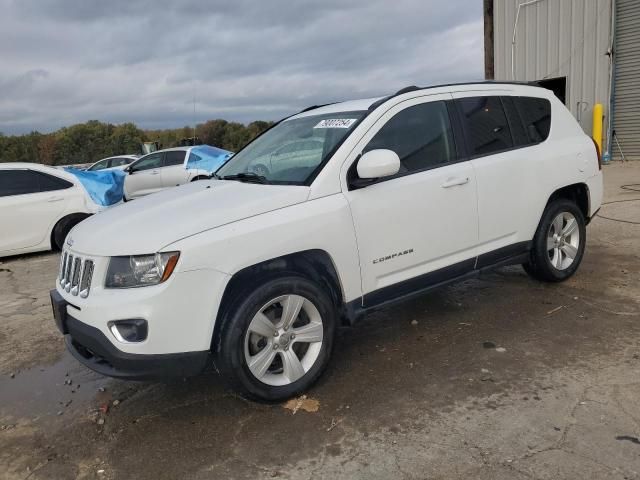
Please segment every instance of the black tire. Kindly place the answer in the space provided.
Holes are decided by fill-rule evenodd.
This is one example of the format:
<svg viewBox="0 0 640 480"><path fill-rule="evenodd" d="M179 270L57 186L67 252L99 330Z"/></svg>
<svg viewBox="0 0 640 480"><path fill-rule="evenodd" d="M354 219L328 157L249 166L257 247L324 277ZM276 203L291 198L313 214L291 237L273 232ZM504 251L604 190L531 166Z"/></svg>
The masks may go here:
<svg viewBox="0 0 640 480"><path fill-rule="evenodd" d="M523 265L524 270L532 277L538 280L548 282L561 282L572 276L578 268L583 257L586 243L586 223L583 213L575 203L566 199L558 199L549 204L545 210L534 237L528 262ZM547 237L554 219L562 213L569 213L575 218L579 235L579 241L573 261L567 268L560 269L553 265L547 247Z"/></svg>
<svg viewBox="0 0 640 480"><path fill-rule="evenodd" d="M317 380L328 363L332 349L336 325L338 316L328 293L315 283L299 276L289 275L267 280L259 286L249 291L237 292L237 300L230 305L222 316L217 350L214 354L214 361L216 368L230 387L244 397L253 400L271 403L281 401L298 395L305 391ZM264 383L254 376L247 364L245 357L245 338L250 323L254 316L265 304L280 296L292 294L299 295L312 302L322 318L323 330L322 344L317 359L305 374L295 382L280 386L274 386Z"/></svg>
<svg viewBox="0 0 640 480"><path fill-rule="evenodd" d="M56 250L60 250L63 248L65 239L72 228L83 220L91 216L87 214L73 214L59 220L57 224L54 226L51 237L52 248Z"/></svg>

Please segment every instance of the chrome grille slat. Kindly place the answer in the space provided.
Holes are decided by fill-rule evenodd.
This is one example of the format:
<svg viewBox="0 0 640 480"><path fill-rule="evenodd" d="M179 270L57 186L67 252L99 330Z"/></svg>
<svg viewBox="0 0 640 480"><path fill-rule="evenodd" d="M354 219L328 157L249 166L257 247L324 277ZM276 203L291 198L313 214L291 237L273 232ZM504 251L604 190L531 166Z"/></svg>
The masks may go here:
<svg viewBox="0 0 640 480"><path fill-rule="evenodd" d="M67 259L67 263L64 288L68 293L70 291L71 285L71 281L72 269L74 257L73 255L69 254L68 258Z"/></svg>
<svg viewBox="0 0 640 480"><path fill-rule="evenodd" d="M74 260L72 273L71 280L71 291L72 295L77 295L80 281L80 277L82 265L82 259L76 256Z"/></svg>
<svg viewBox="0 0 640 480"><path fill-rule="evenodd" d="M61 260L61 266L59 274L60 285L64 287L65 282L66 266L67 259L68 255L68 252L63 252Z"/></svg>
<svg viewBox="0 0 640 480"><path fill-rule="evenodd" d="M92 260L85 260L80 283L79 293L82 298L86 298L88 295L90 290L94 264Z"/></svg>

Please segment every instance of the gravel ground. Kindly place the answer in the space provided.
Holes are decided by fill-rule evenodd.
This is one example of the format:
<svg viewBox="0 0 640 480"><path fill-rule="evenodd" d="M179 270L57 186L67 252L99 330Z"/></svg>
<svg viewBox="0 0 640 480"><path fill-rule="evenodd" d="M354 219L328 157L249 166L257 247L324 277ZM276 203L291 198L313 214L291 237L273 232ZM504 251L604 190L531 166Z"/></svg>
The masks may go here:
<svg viewBox="0 0 640 480"><path fill-rule="evenodd" d="M340 332L329 370L304 399L285 405L266 406L247 402L226 391L214 374L166 383L133 383L104 378L80 366L65 351L50 312L48 291L53 285L59 257L50 253L3 259L0 263L0 452L0 479L96 479L329 478L487 479L640 478L640 276L640 225L611 219L640 222L640 201L640 193L621 189L621 184L640 183L640 163L605 166L606 199L608 203L589 227L586 255L578 274L561 285L543 285L528 278L520 267L509 267L373 314L355 327Z"/></svg>

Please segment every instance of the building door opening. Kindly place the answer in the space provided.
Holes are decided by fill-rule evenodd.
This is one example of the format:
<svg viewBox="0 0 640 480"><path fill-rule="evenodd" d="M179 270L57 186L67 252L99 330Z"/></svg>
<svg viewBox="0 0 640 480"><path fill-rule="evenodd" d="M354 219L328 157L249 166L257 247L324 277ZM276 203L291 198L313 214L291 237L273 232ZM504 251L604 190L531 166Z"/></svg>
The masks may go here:
<svg viewBox="0 0 640 480"><path fill-rule="evenodd" d="M554 92L554 93L566 106L566 77L557 77L554 78L539 80L536 83L541 87L546 88Z"/></svg>

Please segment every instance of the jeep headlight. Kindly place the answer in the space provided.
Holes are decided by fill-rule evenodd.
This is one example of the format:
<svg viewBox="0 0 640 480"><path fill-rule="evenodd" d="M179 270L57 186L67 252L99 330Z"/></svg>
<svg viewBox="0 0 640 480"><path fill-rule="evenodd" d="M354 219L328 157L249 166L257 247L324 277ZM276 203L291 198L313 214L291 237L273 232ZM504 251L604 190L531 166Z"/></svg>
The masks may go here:
<svg viewBox="0 0 640 480"><path fill-rule="evenodd" d="M171 275L177 263L180 253L178 252L165 252L156 254L112 257L109 262L105 284L105 288L129 288L156 285L166 281Z"/></svg>

